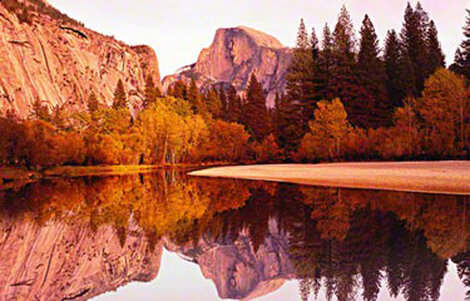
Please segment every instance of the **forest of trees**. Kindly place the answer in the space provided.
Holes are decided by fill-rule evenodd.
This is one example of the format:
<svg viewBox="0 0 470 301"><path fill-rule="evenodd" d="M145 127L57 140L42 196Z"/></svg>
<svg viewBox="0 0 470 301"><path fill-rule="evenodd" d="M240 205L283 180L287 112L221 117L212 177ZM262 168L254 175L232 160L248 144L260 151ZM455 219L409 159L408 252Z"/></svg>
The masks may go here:
<svg viewBox="0 0 470 301"><path fill-rule="evenodd" d="M122 81L118 80L112 106L107 108L92 90L89 95L87 112L69 114L64 107L47 108L38 98L31 108L31 117L21 121L10 111L0 122L3 134L0 138L0 165L21 165L31 168L67 165L134 164L166 164L216 162L304 162L362 160L396 160L468 158L470 147L470 84L470 15L464 30L465 38L457 52L454 63L447 70L435 25L419 2L414 8L408 3L401 32L389 30L382 50L370 17L365 16L357 39L348 10L343 6L333 30L326 24L320 41L313 29L310 35L302 19L287 76L286 94L276 96L274 108L267 108L264 87L253 74L244 93L240 95L231 84L223 83L201 90L193 79L189 84L179 80L171 85L165 95L157 88L151 76L147 78L142 109L132 113L128 108L128 94Z"/></svg>

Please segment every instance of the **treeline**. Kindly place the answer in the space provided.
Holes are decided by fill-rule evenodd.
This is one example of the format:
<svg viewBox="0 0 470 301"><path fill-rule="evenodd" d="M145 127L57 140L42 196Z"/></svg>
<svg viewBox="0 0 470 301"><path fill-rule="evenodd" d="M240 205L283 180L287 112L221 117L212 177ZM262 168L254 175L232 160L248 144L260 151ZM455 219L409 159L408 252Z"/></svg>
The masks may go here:
<svg viewBox="0 0 470 301"><path fill-rule="evenodd" d="M51 18L73 25L79 26L83 26L83 23L79 22L65 14L56 9L50 5L45 4L42 0L28 0L24 1L14 0L2 0L0 3L8 10L12 13L16 15L21 23L32 24L32 14L45 15L50 16Z"/></svg>
<svg viewBox="0 0 470 301"><path fill-rule="evenodd" d="M302 19L287 76L286 94L276 96L275 108L266 108L265 92L255 76L251 77L243 97L239 97L233 87L213 87L201 94L193 80L189 87L182 81L176 82L168 91L169 95L189 101L195 111L203 114L207 112L223 120L243 124L252 141L256 141L264 161L379 160L466 158L470 147L469 80L446 69L436 27L419 2L414 9L409 3L405 12L403 27L400 34L391 29L387 34L384 49L380 49L378 38L371 20L366 14L362 24L359 41L356 39L352 21L345 7L340 12L337 23L333 31L325 24L322 41L318 39L314 29L310 35ZM470 66L470 23L469 19L465 33L467 40L463 42L460 51L469 63L454 64L451 69L464 75L457 66Z"/></svg>
<svg viewBox="0 0 470 301"><path fill-rule="evenodd" d="M302 19L291 64L287 77L287 93L278 97L274 115L274 133L278 144L284 151L285 158L308 161L323 160L393 159L434 159L464 157L468 156L470 127L468 80L445 69L445 62L435 25L419 2L414 9L409 3L406 9L401 33L391 30L387 33L384 49L380 49L379 42L371 19L366 15L362 23L359 41L356 40L352 21L345 7L340 12L337 23L333 31L326 24L323 30L323 37L320 42L313 28L310 36ZM470 20L465 30L467 39L461 49L470 44Z"/></svg>
<svg viewBox="0 0 470 301"><path fill-rule="evenodd" d="M51 110L39 100L34 101L29 120L19 120L11 110L5 118L0 118L0 125L2 132L0 139L0 165L24 166L28 168L37 168L64 165L140 164L150 164L155 165L185 163L218 162L239 162L263 158L263 149L270 149L252 140L241 124L221 120L218 111L207 102L208 109L200 109L198 103L170 96L163 97L149 76L146 89L143 109L132 115L128 108L128 96L122 81L118 82L114 95L113 106L107 107L98 100L95 94L91 93L87 102L87 112L68 114L66 108L57 106ZM197 91L195 99L200 99Z"/></svg>
<svg viewBox="0 0 470 301"><path fill-rule="evenodd" d="M117 83L112 107L107 107L91 91L86 112L77 114L67 114L64 107L47 108L38 100L33 104L31 118L22 122L11 113L0 121L4 134L0 139L0 165L22 165L32 168L69 164L76 165L121 164L165 164L215 162L275 162L288 161L305 162L355 160L392 160L468 158L470 146L470 112L468 70L470 63L470 17L464 31L466 38L457 52L456 61L447 71L434 23L419 3L414 8L407 6L402 30L399 35L393 30L388 32L383 51L380 47L371 19L365 15L358 44L349 12L343 6L333 31L325 24L321 42L313 30L309 35L303 21L300 25L296 46L292 51L292 61L288 70L286 94L276 96L274 108L267 108L264 87L253 74L250 79L246 91L241 96L233 86L223 83L201 90L193 79L189 84L179 80L170 86L165 97L155 85L151 76L147 78L142 109L131 113L128 109L128 96L122 81Z"/></svg>

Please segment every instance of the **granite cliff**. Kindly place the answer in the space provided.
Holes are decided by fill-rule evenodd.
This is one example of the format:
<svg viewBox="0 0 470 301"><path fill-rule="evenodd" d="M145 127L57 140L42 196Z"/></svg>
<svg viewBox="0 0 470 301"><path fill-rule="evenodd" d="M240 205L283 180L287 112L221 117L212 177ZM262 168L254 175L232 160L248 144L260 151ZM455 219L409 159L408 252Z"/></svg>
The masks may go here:
<svg viewBox="0 0 470 301"><path fill-rule="evenodd" d="M86 300L106 292L114 290L132 281L149 281L156 278L159 271L163 247L160 241L153 247L149 246L148 239L136 225L130 225L124 244L112 225L104 225L93 231L88 223L76 222L49 221L45 224L41 225L33 219L26 220L14 219L3 216L0 226L0 284L0 300Z"/></svg>
<svg viewBox="0 0 470 301"><path fill-rule="evenodd" d="M239 93L243 92L247 86L250 77L253 72L263 86L267 93L267 106L273 106L275 94L283 92L285 88L285 77L290 60L290 50L282 45L276 38L259 31L249 28L240 26L235 28L225 28L217 30L215 37L210 47L202 50L196 63L182 68L175 74L167 76L163 79L163 89L165 90L178 80L188 83L194 78L199 87L204 89L213 84L233 84Z"/></svg>
<svg viewBox="0 0 470 301"><path fill-rule="evenodd" d="M105 36L86 28L80 23L64 15L42 0L29 0L25 1L5 0L0 3L0 68L1 72L0 83L0 114L12 108L22 117L27 117L34 101L38 99L51 108L58 105L73 110L84 109L89 95L93 91L103 103L110 104L118 80L122 79L128 91L131 109L138 109L142 101L146 77L150 74L160 87L160 77L157 56L149 46L129 46L111 37Z"/></svg>

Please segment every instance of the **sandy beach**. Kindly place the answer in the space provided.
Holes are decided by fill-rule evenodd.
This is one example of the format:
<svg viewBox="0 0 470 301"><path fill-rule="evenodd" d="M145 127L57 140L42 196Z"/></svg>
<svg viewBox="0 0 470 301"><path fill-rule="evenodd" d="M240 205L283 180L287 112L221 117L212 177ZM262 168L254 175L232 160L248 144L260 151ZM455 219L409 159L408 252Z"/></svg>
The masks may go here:
<svg viewBox="0 0 470 301"><path fill-rule="evenodd" d="M210 168L189 173L193 176L215 177L285 182L308 185L353 188L389 190L431 193L452 194L470 195L470 161L438 161L436 162L389 162L355 163L304 164L253 165Z"/></svg>

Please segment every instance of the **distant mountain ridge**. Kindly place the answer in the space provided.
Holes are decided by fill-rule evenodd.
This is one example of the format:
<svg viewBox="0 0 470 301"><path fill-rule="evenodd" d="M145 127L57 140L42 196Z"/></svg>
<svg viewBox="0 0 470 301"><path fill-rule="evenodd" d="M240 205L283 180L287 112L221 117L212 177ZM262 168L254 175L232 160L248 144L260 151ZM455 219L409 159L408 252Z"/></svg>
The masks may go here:
<svg viewBox="0 0 470 301"><path fill-rule="evenodd" d="M165 91L176 81L181 80L188 84L193 78L199 87L204 90L214 84L232 84L240 94L246 89L251 74L255 74L257 78L262 84L266 92L268 106L273 107L275 94L284 92L286 82L285 78L291 57L289 48L285 47L275 38L263 32L243 26L232 28L223 28L217 30L213 41L209 48L202 49L196 63L180 68L178 72L163 79L163 87Z"/></svg>

